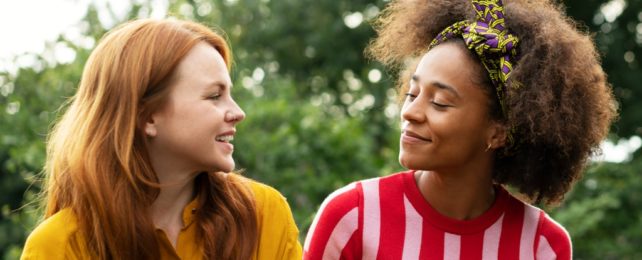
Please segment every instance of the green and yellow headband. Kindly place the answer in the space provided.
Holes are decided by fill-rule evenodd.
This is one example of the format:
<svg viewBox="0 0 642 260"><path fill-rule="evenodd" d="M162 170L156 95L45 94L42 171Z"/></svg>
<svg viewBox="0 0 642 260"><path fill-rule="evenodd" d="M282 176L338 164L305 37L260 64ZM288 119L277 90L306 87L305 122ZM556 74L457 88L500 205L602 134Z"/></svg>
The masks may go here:
<svg viewBox="0 0 642 260"><path fill-rule="evenodd" d="M472 0L472 4L476 12L476 21L460 21L451 25L438 34L430 44L429 50L441 43L454 38L463 38L467 48L474 52L480 59L490 78L494 86L504 117L507 118L508 114L508 109L506 104L507 88L508 86L507 81L518 58L516 48L519 41L517 36L510 32L505 23L504 18L504 8L501 0L492 0L488 1L478 0ZM513 137L514 127L512 127L508 136L508 147L512 146L514 143ZM518 84L511 84L514 88L518 88Z"/></svg>

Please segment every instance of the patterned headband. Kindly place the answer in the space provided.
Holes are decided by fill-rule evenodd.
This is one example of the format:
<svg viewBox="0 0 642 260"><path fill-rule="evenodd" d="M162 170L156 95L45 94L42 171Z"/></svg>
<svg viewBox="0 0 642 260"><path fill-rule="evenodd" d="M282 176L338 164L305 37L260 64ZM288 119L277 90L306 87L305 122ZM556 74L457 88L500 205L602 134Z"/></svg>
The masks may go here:
<svg viewBox="0 0 642 260"><path fill-rule="evenodd" d="M430 49L447 40L459 37L463 38L467 48L474 52L480 59L490 78L496 89L496 93L499 100L504 117L508 117L508 112L506 104L507 86L507 81L517 60L517 52L516 47L519 41L517 37L509 31L504 22L504 8L501 0L472 0L472 4L476 12L476 21L461 21L453 24L446 28L436 36L429 46ZM510 147L514 142L512 135L515 129L512 126L508 136L508 143ZM512 84L512 87L517 88L519 84Z"/></svg>

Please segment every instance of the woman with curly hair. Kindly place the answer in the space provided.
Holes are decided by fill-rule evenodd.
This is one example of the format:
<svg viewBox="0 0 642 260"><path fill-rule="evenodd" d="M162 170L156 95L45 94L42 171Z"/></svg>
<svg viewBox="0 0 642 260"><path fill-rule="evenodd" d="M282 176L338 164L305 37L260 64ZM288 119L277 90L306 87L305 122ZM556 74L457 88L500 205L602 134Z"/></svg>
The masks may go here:
<svg viewBox="0 0 642 260"><path fill-rule="evenodd" d="M244 119L245 113L237 104L231 94L232 83L228 72L232 62L229 47L222 36L201 24L173 19L156 20L144 19L125 23L110 31L100 42L87 61L79 87L68 108L49 136L47 147L47 176L45 220L29 235L21 259L300 259L301 255L298 233L287 202L279 192L270 187L234 173L233 143L236 125Z"/></svg>
<svg viewBox="0 0 642 260"><path fill-rule="evenodd" d="M402 69L399 85L405 96L401 113L402 126L399 161L408 171L353 183L334 192L322 204L309 231L304 247L304 259L572 259L571 240L566 230L541 210L527 203L555 205L580 177L590 157L605 137L616 114L615 103L590 36L578 31L574 22L564 15L561 7L549 1L506 0L504 5L501 1L397 0L390 3L375 23L378 35L367 50L370 55L387 65Z"/></svg>

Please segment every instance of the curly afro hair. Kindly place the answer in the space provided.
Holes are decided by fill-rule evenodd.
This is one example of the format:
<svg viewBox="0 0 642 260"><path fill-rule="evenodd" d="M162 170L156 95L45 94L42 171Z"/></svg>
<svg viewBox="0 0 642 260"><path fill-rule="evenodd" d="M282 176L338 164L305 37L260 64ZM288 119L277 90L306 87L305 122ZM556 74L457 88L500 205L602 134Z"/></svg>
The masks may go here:
<svg viewBox="0 0 642 260"><path fill-rule="evenodd" d="M489 97L491 116L515 128L514 137L518 144L509 151L498 150L493 171L495 183L513 187L533 202L554 205L560 202L565 194L580 177L592 153L599 152L599 143L608 135L609 127L617 113L616 104L591 38L584 32L578 31L578 25L565 15L562 7L551 1L504 0L507 27L521 39L517 49L520 56L508 84L519 82L520 88L509 88L506 102L509 114L504 118L499 108L494 90L488 79L480 79ZM416 62L407 62L425 53L430 42L441 30L458 21L475 19L475 12L470 0L393 0L373 23L378 35L371 43L366 51L369 56L396 70L401 70L398 85L404 92L410 75L416 66Z"/></svg>

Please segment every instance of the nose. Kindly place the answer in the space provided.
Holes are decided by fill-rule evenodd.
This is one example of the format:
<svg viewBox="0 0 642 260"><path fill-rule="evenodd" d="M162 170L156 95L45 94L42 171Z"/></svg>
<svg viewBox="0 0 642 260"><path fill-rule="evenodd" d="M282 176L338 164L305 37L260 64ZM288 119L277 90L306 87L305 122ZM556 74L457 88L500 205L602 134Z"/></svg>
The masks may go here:
<svg viewBox="0 0 642 260"><path fill-rule="evenodd" d="M246 116L244 111L238 105L234 100L231 100L231 105L230 109L226 112L225 117L226 122L238 123L239 122L243 120L244 120L245 116Z"/></svg>
<svg viewBox="0 0 642 260"><path fill-rule="evenodd" d="M403 105L401 112L401 117L402 121L415 122L421 122L425 120L425 107L422 106L418 97L415 100L411 101L406 100Z"/></svg>

